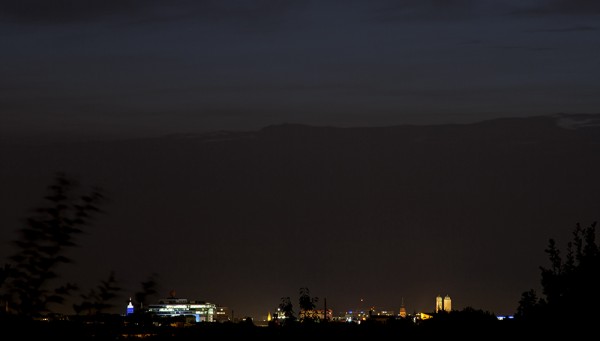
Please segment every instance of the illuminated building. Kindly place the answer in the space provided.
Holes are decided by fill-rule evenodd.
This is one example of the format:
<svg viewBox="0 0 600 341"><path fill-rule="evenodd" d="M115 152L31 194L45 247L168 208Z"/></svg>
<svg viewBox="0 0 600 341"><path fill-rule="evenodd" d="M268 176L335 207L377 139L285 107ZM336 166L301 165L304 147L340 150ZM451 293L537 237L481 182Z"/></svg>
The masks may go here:
<svg viewBox="0 0 600 341"><path fill-rule="evenodd" d="M299 320L302 321L306 319L314 320L318 320L321 321L326 319L328 320L332 320L332 316L333 312L331 309L327 309L326 313L325 310L321 309L316 309L314 310L301 310L298 316Z"/></svg>
<svg viewBox="0 0 600 341"><path fill-rule="evenodd" d="M219 322L227 322L232 320L231 316L229 307L217 306L215 310L214 318L214 321Z"/></svg>
<svg viewBox="0 0 600 341"><path fill-rule="evenodd" d="M130 299L126 309L126 315L130 315L134 313L134 307L132 303L131 298Z"/></svg>
<svg viewBox="0 0 600 341"><path fill-rule="evenodd" d="M399 312L399 316L402 318L406 318L407 314L404 304L403 297L402 300L401 306Z"/></svg>
<svg viewBox="0 0 600 341"><path fill-rule="evenodd" d="M365 321L368 317L368 313L362 310L351 310L346 312L344 316L344 320L347 322L353 322L360 323L360 321Z"/></svg>
<svg viewBox="0 0 600 341"><path fill-rule="evenodd" d="M440 311L450 312L451 310L451 298L447 294L443 299L439 294L436 298L435 309L436 314Z"/></svg>
<svg viewBox="0 0 600 341"><path fill-rule="evenodd" d="M444 298L443 303L443 307L444 311L449 312L452 310L451 307L451 299L447 294Z"/></svg>
<svg viewBox="0 0 600 341"><path fill-rule="evenodd" d="M194 317L195 322L215 322L215 313L217 312L217 308L215 304L202 301L195 301L182 298L177 298L171 297L161 300L155 304L150 304L146 309L147 312L158 317L172 317L177 316Z"/></svg>
<svg viewBox="0 0 600 341"><path fill-rule="evenodd" d="M426 313L419 313L418 316L421 320L426 320L432 318L433 316Z"/></svg>

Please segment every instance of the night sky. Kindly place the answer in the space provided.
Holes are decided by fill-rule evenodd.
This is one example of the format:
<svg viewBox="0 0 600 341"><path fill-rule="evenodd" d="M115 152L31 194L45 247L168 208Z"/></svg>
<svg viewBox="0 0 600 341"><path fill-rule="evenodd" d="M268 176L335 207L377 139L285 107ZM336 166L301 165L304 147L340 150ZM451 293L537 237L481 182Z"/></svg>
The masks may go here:
<svg viewBox="0 0 600 341"><path fill-rule="evenodd" d="M600 2L588 0L554 0L262 1L120 0L62 1L22 0L0 2L0 163L2 242L8 242L28 210L39 203L55 171L65 171L106 189L111 200L93 232L83 238L77 254L89 268L70 271L91 286L113 267L131 292L152 271L160 274L165 295L173 289L182 297L207 300L232 307L239 314L261 318L285 296L296 298L300 287L307 287L339 311L372 305L397 311L403 298L409 312L432 310L436 294L451 296L457 309L469 306L507 315L515 311L521 292L537 286L548 237L568 238L571 226L600 218L597 195L600 183L591 173L600 163L595 145L585 137L547 128L537 117L561 113L600 114ZM501 118L532 119L488 128L502 137L490 141L479 122ZM405 125L424 130L360 130ZM468 130L433 131L436 126L456 124ZM523 129L522 122L535 132L521 135L501 129ZM231 131L214 136L207 145L205 133ZM294 130L294 123L316 128ZM0 257L11 253L3 246Z"/></svg>
<svg viewBox="0 0 600 341"><path fill-rule="evenodd" d="M490 117L535 115L559 112L594 112L600 104L598 78L600 50L597 22L600 9L598 2L582 0L528 1L191 1L127 0L59 1L2 1L0 7L0 73L1 133L61 133L142 135L218 129L254 129L283 122L344 126L453 122L470 122Z"/></svg>

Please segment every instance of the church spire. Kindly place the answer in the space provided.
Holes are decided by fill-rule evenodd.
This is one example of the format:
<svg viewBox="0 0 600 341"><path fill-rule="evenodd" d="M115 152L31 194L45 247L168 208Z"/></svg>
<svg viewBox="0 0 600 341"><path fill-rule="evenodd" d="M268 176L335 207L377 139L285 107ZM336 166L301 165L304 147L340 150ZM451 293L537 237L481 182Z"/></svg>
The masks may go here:
<svg viewBox="0 0 600 341"><path fill-rule="evenodd" d="M133 307L131 296L129 299L129 302L127 306L126 315L128 315L133 314L134 310L134 305Z"/></svg>

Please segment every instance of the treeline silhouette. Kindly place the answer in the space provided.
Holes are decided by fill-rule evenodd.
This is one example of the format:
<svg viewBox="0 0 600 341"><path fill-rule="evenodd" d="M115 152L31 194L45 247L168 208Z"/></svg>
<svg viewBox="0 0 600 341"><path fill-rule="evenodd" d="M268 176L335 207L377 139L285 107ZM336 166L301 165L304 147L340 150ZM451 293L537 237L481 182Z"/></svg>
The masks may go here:
<svg viewBox="0 0 600 341"><path fill-rule="evenodd" d="M0 269L0 333L32 338L73 339L118 339L132 337L146 337L154 339L178 338L182 339L213 336L275 338L327 336L334 337L357 338L454 335L465 338L527 337L553 337L557 331L568 332L575 336L590 331L600 316L596 300L597 291L600 287L600 253L596 239L596 222L584 227L577 223L563 253L551 237L545 250L548 255L550 267L540 266L542 293L531 289L523 291L513 318L501 320L492 313L471 307L462 310L436 312L430 319L416 320L411 317L368 318L360 323L334 322L326 318L296 316L291 297L282 297L279 306L283 318L272 321L267 327L257 327L250 318L240 322L200 323L184 328L177 328L167 320L160 324L142 309L137 309L133 315L124 316L108 313L116 304L123 305L118 295L122 291L115 273L111 272L93 288L85 290L72 281L61 281L59 266L73 261L65 255L68 249L78 245L76 238L90 226L97 215L103 213L100 206L106 198L100 188L92 188L81 195L79 183L64 173L58 173L44 198L46 204L34 209L17 231L19 236L12 244L15 250ZM136 307L143 308L157 292L158 275L153 273L140 282L140 288L132 299ZM302 312L315 309L319 297L312 297L308 288L302 287L299 293L298 306ZM55 318L54 308L65 304L71 302L74 314L65 318Z"/></svg>

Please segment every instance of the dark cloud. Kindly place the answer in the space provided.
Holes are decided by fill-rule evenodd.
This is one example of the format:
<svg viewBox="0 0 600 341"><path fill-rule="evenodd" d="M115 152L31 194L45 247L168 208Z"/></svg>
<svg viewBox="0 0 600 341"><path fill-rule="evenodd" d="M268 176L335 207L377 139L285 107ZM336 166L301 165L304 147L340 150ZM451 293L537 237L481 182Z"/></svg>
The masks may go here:
<svg viewBox="0 0 600 341"><path fill-rule="evenodd" d="M557 33L566 32L579 32L592 31L596 31L597 29L596 27L590 26L577 26L573 27L560 28L544 29L530 30L527 32L559 32Z"/></svg>
<svg viewBox="0 0 600 341"><path fill-rule="evenodd" d="M572 14L600 14L600 2L596 0L557 0L550 2L547 6L548 10L559 13Z"/></svg>
<svg viewBox="0 0 600 341"><path fill-rule="evenodd" d="M512 45L500 45L498 46L492 46L492 48L507 50L519 50L540 51L550 51L555 50L558 48L550 47L538 47L532 46Z"/></svg>
<svg viewBox="0 0 600 341"><path fill-rule="evenodd" d="M341 1L337 0L314 1L242 0L225 1L213 0L183 0L179 1L159 0L58 0L54 1L40 0L1 0L0 5L0 16L11 21L29 24L59 24L79 22L92 22L100 20L130 20L136 22L142 20L179 20L186 17L212 21L269 21L293 13L302 15L306 9L311 9L312 15L303 19L310 20L345 16L351 13L357 16L373 16L380 21L425 20L461 20L479 17L499 10L513 14L528 15L559 14L600 14L600 2L591 0L517 1L498 3L493 1L457 0L408 0L404 1L378 0L368 2L356 0Z"/></svg>
<svg viewBox="0 0 600 341"><path fill-rule="evenodd" d="M536 0L523 3L517 8L513 8L510 13L515 15L530 16L557 15L596 15L600 14L600 2L593 0L558 0L548 1Z"/></svg>
<svg viewBox="0 0 600 341"><path fill-rule="evenodd" d="M26 23L57 23L86 21L117 14L123 14L130 15L143 10L160 2L159 0L91 0L87 1L67 0L48 1L40 0L20 0L10 1L0 1L0 11L5 18Z"/></svg>
<svg viewBox="0 0 600 341"><path fill-rule="evenodd" d="M370 2L370 6L374 9L375 18L382 21L401 21L424 20L462 20L476 17L478 12L481 8L481 3L473 0L452 0L448 1L432 0L425 0L423 1L413 0L407 1L388 1Z"/></svg>
<svg viewBox="0 0 600 341"><path fill-rule="evenodd" d="M201 18L219 20L246 17L257 19L279 14L283 10L295 6L300 2L294 1L259 0L251 1L233 1L201 0L195 1L187 0L179 1L157 0L89 0L85 1L69 0L46 1L41 0L0 1L0 15L15 22L46 24L56 24L86 22L111 19L126 19L136 21L143 17L159 20L177 19L186 16L194 16Z"/></svg>

